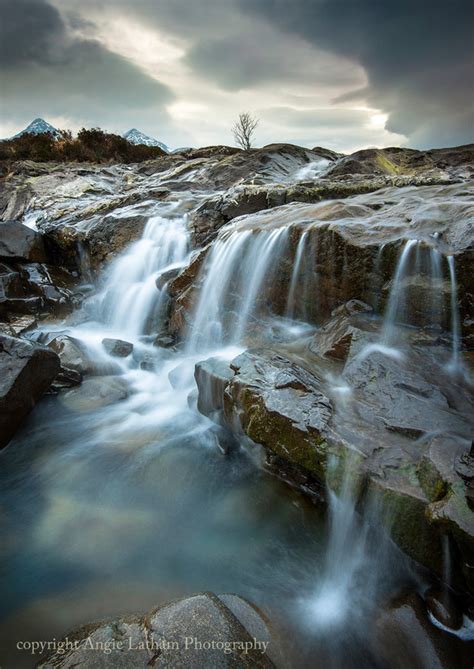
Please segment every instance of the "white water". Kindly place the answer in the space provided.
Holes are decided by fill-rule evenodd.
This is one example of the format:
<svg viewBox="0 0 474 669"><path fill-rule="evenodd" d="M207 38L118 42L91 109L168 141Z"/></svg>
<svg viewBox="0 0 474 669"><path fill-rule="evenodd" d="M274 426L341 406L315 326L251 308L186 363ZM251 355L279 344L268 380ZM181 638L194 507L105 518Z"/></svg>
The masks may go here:
<svg viewBox="0 0 474 669"><path fill-rule="evenodd" d="M447 257L451 283L451 324L452 346L452 355L450 367L453 371L457 371L459 368L460 338L460 324L458 303L457 286L454 257L452 255Z"/></svg>
<svg viewBox="0 0 474 669"><path fill-rule="evenodd" d="M188 250L188 236L185 216L166 218L154 215L146 225L142 238L131 246L127 252L116 260L109 271L104 289L97 299L96 319L110 326L132 340L145 333L147 323L154 310L159 309L160 304L156 280L161 273L183 264Z"/></svg>
<svg viewBox="0 0 474 669"><path fill-rule="evenodd" d="M405 245L399 260L398 265L392 283L389 299L384 318L381 334L382 344L389 348L394 347L397 333L396 326L404 306L404 296L403 283L407 274L408 263L411 251L418 244L417 240L408 240Z"/></svg>
<svg viewBox="0 0 474 669"><path fill-rule="evenodd" d="M292 276L288 293L286 313L287 317L291 319L294 317L296 304L296 289L299 277L301 263L302 263L303 254L305 250L305 246L307 235L307 231L302 233L297 246L293 268Z"/></svg>
<svg viewBox="0 0 474 669"><path fill-rule="evenodd" d="M333 164L329 160L322 158L318 160L313 161L299 169L295 174L294 179L296 181L308 181L316 179L320 177L326 170L330 164Z"/></svg>
<svg viewBox="0 0 474 669"><path fill-rule="evenodd" d="M277 270L279 257L286 247L288 228L282 227L270 231L226 229L217 239L201 271L202 286L193 318L191 330L188 336L188 353L195 353L199 350L210 350L226 345L238 345L242 343L255 310L264 282L271 281L272 273Z"/></svg>

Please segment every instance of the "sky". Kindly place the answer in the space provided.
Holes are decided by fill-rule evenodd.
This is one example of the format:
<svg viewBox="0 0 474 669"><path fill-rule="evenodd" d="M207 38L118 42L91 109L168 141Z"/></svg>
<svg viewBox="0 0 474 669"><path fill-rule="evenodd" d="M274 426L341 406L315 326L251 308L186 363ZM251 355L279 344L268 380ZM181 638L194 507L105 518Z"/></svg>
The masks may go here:
<svg viewBox="0 0 474 669"><path fill-rule="evenodd" d="M57 127L75 132L82 127L98 127L121 134L133 126L172 147L234 144L231 129L238 112L249 111L259 119L255 140L258 147L273 142L288 142L310 147L321 145L343 153L373 146L408 146L424 148L460 145L474 141L474 1L461 0L100 0L0 0L0 137L7 137L24 128L34 117L42 117Z"/></svg>

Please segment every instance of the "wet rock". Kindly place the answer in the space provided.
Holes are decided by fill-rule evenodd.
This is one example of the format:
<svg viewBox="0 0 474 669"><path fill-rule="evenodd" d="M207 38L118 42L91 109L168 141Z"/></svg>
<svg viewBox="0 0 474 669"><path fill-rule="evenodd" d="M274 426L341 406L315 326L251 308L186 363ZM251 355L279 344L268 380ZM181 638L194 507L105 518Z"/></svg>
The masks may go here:
<svg viewBox="0 0 474 669"><path fill-rule="evenodd" d="M81 384L83 378L81 373L75 370L61 367L60 371L54 380L51 386L51 391L55 393L64 389L74 387Z"/></svg>
<svg viewBox="0 0 474 669"><path fill-rule="evenodd" d="M148 218L147 216L115 217L110 215L97 221L87 232L84 238L84 245L88 251L92 266L97 267L100 263L110 260L126 247L130 243L139 239L142 234Z"/></svg>
<svg viewBox="0 0 474 669"><path fill-rule="evenodd" d="M453 168L474 163L474 145L467 145L450 149L438 149L427 151L420 151L412 149L394 147L385 149L367 149L356 152L337 161L330 171L331 176L342 175L365 174L375 175L379 174L396 175L405 174L409 175L436 169L443 170L449 167Z"/></svg>
<svg viewBox="0 0 474 669"><path fill-rule="evenodd" d="M102 343L105 349L110 355L118 357L126 357L132 353L133 349L133 344L129 342L123 340L107 338L102 339Z"/></svg>
<svg viewBox="0 0 474 669"><path fill-rule="evenodd" d="M234 377L234 371L229 367L229 362L220 358L210 358L196 364L194 376L199 390L197 406L198 410L204 415L211 416L218 422L218 417L224 409L224 393L229 381Z"/></svg>
<svg viewBox="0 0 474 669"><path fill-rule="evenodd" d="M120 368L112 362L94 359L82 342L70 336L61 334L55 337L47 344L49 348L56 352L59 356L63 368L71 369L85 375L105 375L120 372Z"/></svg>
<svg viewBox="0 0 474 669"><path fill-rule="evenodd" d="M229 667L257 668L275 667L273 660L278 657L278 651L267 621L260 612L244 599L236 595L215 595L211 593L204 593L167 604L142 616L133 616L87 625L69 634L67 638L75 643L76 648L69 649L63 654L56 652L37 664L37 669L62 669L79 665L87 669L124 669L149 666L173 669L211 667L218 669ZM107 643L112 652L106 654L102 650Z"/></svg>
<svg viewBox="0 0 474 669"><path fill-rule="evenodd" d="M153 343L154 346L157 346L163 348L171 348L175 345L175 341L174 338L169 335L165 334L159 334L155 339Z"/></svg>
<svg viewBox="0 0 474 669"><path fill-rule="evenodd" d="M81 385L66 391L59 396L62 403L75 412L90 412L103 407L110 405L127 398L129 394L127 385L125 380L119 376L99 376L84 379Z"/></svg>
<svg viewBox="0 0 474 669"><path fill-rule="evenodd" d="M48 389L59 371L60 365L58 356L54 352L27 341L3 335L0 336L0 447L6 446L24 419L38 401Z"/></svg>
<svg viewBox="0 0 474 669"><path fill-rule="evenodd" d="M439 384L440 373L435 363L428 358L411 353L409 362L393 358L375 350L369 355L359 354L347 363L343 375L353 390L371 409L373 423L413 439L433 432L470 434L470 422L451 408L449 398ZM450 383L446 374L446 387Z"/></svg>
<svg viewBox="0 0 474 669"><path fill-rule="evenodd" d="M345 361L349 353L354 338L360 334L360 328L358 328L351 322L351 318L354 314L372 311L372 307L358 300L352 300L333 311L330 321L314 335L309 345L311 351L320 355L325 356L339 360Z"/></svg>
<svg viewBox="0 0 474 669"><path fill-rule="evenodd" d="M402 594L388 605L378 616L375 622L374 635L374 651L388 669L447 669L451 667L466 669L470 666L471 650L468 644L464 644L454 636L434 627L430 622L427 616L423 601L418 594Z"/></svg>
<svg viewBox="0 0 474 669"><path fill-rule="evenodd" d="M11 315L9 319L9 325L17 337L24 333L35 328L37 325L37 321L35 317L30 315L20 316L13 316Z"/></svg>
<svg viewBox="0 0 474 669"><path fill-rule="evenodd" d="M444 626L454 630L458 630L462 626L463 620L462 612L455 601L453 596L447 589L441 590L431 587L424 595L424 599L426 604L427 610Z"/></svg>
<svg viewBox="0 0 474 669"><path fill-rule="evenodd" d="M235 430L236 424L253 441L262 445L272 453L282 457L291 463L303 466L324 481L324 473L326 465L327 447L324 434L332 413L331 401L321 391L321 385L318 379L302 368L272 351L256 350L247 351L232 361L231 366L234 374L225 386L227 374L221 365L212 360L197 365L195 375L200 393L203 389L203 397L199 405L203 412L212 417L215 412L220 413L223 407L223 418L228 427ZM223 398L218 395L223 386L225 390Z"/></svg>
<svg viewBox="0 0 474 669"><path fill-rule="evenodd" d="M33 262L48 262L48 256L43 235L29 228L18 221L8 221L2 223L0 229L0 258L22 261Z"/></svg>

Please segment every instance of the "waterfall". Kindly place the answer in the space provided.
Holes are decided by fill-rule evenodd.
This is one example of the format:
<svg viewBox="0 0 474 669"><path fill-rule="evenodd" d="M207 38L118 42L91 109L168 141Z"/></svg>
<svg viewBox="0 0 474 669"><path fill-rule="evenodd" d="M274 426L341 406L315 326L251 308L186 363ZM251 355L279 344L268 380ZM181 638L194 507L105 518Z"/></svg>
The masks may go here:
<svg viewBox="0 0 474 669"><path fill-rule="evenodd" d="M166 218L159 216L154 216L147 222L141 239L131 245L128 251L115 261L109 271L105 286L97 301L97 319L130 338L135 338L145 333L148 320L160 305L159 295L156 283L159 274L182 264L186 257L188 248L188 236L186 226L186 217Z"/></svg>
<svg viewBox="0 0 474 669"><path fill-rule="evenodd" d="M389 299L384 318L381 335L382 344L388 347L393 346L396 336L396 324L401 314L404 304L405 293L403 284L407 274L408 263L412 248L418 245L418 240L408 240L405 245L399 260L398 265L392 283Z"/></svg>
<svg viewBox="0 0 474 669"><path fill-rule="evenodd" d="M452 354L450 368L454 371L459 369L460 337L460 324L458 304L458 295L457 286L454 257L452 255L447 257L449 270L451 286L451 323L452 345Z"/></svg>
<svg viewBox="0 0 474 669"><path fill-rule="evenodd" d="M278 266L278 261L286 247L288 228L281 227L273 230L225 230L215 243L202 269L203 282L188 339L188 352L195 352L200 349L217 348L224 345L237 345L241 343L246 334L249 323L254 314L259 295L264 283L270 281Z"/></svg>
<svg viewBox="0 0 474 669"><path fill-rule="evenodd" d="M287 301L286 314L289 319L293 318L295 313L295 294L300 272L300 268L306 241L307 231L302 233L297 246L295 257L294 264Z"/></svg>

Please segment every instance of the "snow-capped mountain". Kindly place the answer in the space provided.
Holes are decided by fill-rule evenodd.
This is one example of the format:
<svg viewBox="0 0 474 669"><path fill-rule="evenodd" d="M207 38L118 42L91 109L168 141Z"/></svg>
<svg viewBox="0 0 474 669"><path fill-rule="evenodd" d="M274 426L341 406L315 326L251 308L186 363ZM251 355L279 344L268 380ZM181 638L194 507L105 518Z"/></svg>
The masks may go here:
<svg viewBox="0 0 474 669"><path fill-rule="evenodd" d="M18 133L12 137L12 139L21 136L25 134L33 134L35 135L47 133L51 134L55 139L59 139L61 135L58 129L57 129L43 119L39 118L36 118L23 130Z"/></svg>
<svg viewBox="0 0 474 669"><path fill-rule="evenodd" d="M156 146L160 148L169 153L170 149L163 143L158 140L143 133L135 128L132 128L122 136L128 141L133 144L143 144L147 146Z"/></svg>

